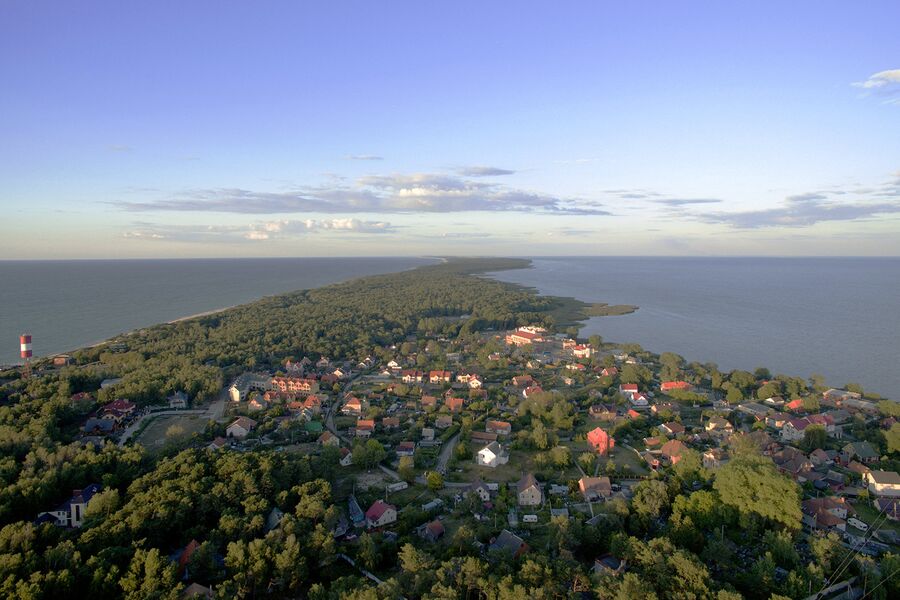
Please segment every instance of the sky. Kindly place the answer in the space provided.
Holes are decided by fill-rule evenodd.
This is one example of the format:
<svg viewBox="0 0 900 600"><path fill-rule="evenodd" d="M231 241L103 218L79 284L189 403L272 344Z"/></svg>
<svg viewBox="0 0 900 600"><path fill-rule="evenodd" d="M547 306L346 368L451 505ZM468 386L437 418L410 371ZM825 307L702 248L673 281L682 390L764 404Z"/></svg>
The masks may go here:
<svg viewBox="0 0 900 600"><path fill-rule="evenodd" d="M0 0L0 259L284 256L511 255L677 255L900 256L900 2L784 2L286 2L158 1L145 3Z"/></svg>

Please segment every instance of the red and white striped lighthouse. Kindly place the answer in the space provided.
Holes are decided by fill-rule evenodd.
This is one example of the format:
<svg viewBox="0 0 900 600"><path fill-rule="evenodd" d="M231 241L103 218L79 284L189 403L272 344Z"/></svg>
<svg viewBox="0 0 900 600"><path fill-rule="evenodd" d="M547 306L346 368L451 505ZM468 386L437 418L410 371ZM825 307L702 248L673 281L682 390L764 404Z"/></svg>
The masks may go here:
<svg viewBox="0 0 900 600"><path fill-rule="evenodd" d="M32 336L29 334L21 334L20 337L20 355L22 359L27 360L32 357Z"/></svg>
<svg viewBox="0 0 900 600"><path fill-rule="evenodd" d="M31 334L22 334L20 337L20 357L24 360L23 377L26 379L30 377L31 373L31 359L33 354L32 349L32 338Z"/></svg>

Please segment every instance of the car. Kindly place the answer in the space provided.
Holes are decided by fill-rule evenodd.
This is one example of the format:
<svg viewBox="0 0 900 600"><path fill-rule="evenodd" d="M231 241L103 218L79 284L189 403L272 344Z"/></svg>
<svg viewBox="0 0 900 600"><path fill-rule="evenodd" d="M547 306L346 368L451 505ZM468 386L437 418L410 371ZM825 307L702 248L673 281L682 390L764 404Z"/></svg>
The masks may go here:
<svg viewBox="0 0 900 600"><path fill-rule="evenodd" d="M847 523L853 527L859 530L864 532L868 530L869 526L864 522L860 520L853 517L847 518Z"/></svg>

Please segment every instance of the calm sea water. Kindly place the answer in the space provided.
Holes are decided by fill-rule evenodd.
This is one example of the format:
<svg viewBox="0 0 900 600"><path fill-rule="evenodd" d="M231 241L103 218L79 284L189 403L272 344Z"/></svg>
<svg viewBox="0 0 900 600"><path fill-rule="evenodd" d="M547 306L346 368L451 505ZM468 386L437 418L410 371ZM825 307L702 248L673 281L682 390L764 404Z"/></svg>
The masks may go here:
<svg viewBox="0 0 900 600"><path fill-rule="evenodd" d="M32 333L35 356L64 352L98 342L123 332L204 312L248 302L262 297L295 290L313 288L362 276L405 270L434 261L420 258L290 258L282 259L19 261L0 261L0 365L18 362L18 337L20 333Z"/></svg>
<svg viewBox="0 0 900 600"><path fill-rule="evenodd" d="M590 318L580 335L600 334L608 341L635 342L654 352L675 351L689 360L717 363L721 369L754 369L763 365L775 373L804 377L821 373L832 386L858 381L864 388L900 400L900 259L835 258L579 258L535 258L533 268L492 274L498 279L534 287L543 293L575 297L584 301L639 305L640 309L629 316Z"/></svg>

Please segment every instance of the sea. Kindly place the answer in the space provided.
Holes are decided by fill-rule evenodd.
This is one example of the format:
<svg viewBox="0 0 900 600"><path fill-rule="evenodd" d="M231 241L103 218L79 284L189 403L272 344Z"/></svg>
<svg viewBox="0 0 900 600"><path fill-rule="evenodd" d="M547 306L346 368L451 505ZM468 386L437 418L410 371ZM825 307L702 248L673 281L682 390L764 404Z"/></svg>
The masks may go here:
<svg viewBox="0 0 900 600"><path fill-rule="evenodd" d="M363 276L400 271L435 263L433 258L282 258L119 260L0 261L0 365L19 364L19 334L32 333L34 356L47 356L94 344L131 330L249 302L263 297L296 290L314 288Z"/></svg>
<svg viewBox="0 0 900 600"><path fill-rule="evenodd" d="M767 368L773 373L804 377L821 373L829 385L842 386L850 381L861 384L864 389L900 401L900 258L775 258L555 257L534 259L532 268L490 274L497 279L533 287L545 294L574 297L587 302L637 305L640 309L629 315L590 318L579 333L584 337L599 333L606 341L635 342L654 352L674 351L691 361L716 363L721 370Z"/></svg>

